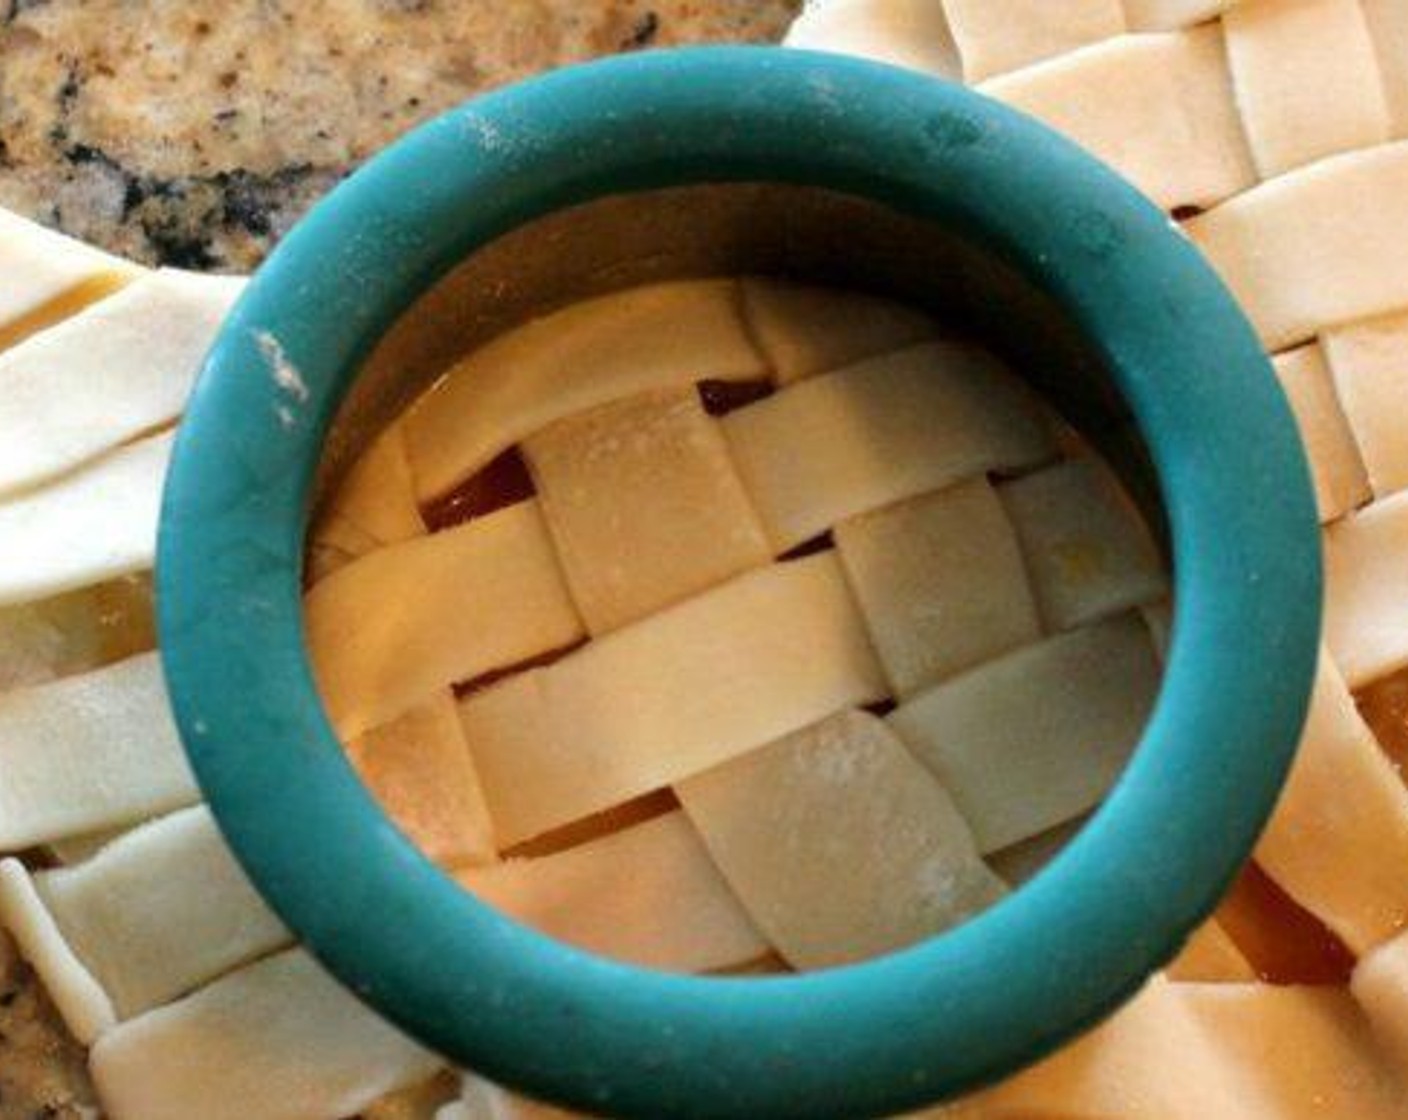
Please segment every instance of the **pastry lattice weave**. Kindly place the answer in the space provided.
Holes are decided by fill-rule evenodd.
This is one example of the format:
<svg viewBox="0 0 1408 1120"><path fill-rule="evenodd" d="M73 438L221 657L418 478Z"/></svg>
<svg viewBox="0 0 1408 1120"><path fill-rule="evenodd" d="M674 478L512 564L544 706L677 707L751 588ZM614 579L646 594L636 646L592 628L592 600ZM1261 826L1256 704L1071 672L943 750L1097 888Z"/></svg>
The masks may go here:
<svg viewBox="0 0 1408 1120"><path fill-rule="evenodd" d="M812 7L792 31L795 42L878 57L963 79L1053 125L1111 163L1177 218L1239 297L1270 352L1304 432L1322 514L1328 582L1326 646L1312 713L1289 788L1256 854L1259 865L1298 903L1334 930L1358 960L1350 988L1156 986L1096 1038L990 1097L985 1109L1060 1107L1091 1115L1399 1115L1404 1106L1357 1098L1326 1056L1352 1054L1365 1084L1378 1085L1408 1068L1408 939L1401 935L1408 904L1402 869L1408 856L1408 804L1397 769L1404 741L1403 669L1408 656L1408 256L1408 6L1399 0L1078 0L1049 4L980 0L884 4L838 0ZM1367 1020L1390 1055L1386 1068L1369 1047ZM1264 1044L1239 1049L1232 1036L1243 1031L1261 1035ZM1288 1070L1281 1047L1301 1066Z"/></svg>
<svg viewBox="0 0 1408 1120"><path fill-rule="evenodd" d="M1408 943L1399 933L1407 906L1408 802L1389 758L1362 716L1391 711L1408 642L1408 259L1401 251L1408 220L1408 38L1408 6L1397 0L1271 0L1261 3L950 0L831 0L804 17L797 39L962 76L1054 124L1108 160L1179 217L1237 292L1276 358L1312 453L1326 533L1330 589L1327 648L1311 720L1289 791L1258 853L1259 864L1292 898L1330 927L1359 959L1351 991L1254 984L1215 924L1206 935L1216 945L1181 970L1217 984L1160 981L1095 1037L958 1111L983 1116L1274 1116L1403 1114L1397 1071L1408 1068ZM0 871L6 918L80 1034L92 1039L129 1116L191 1115L191 1099L247 1117L256 1100L298 1114L345 1114L434 1071L436 1062L364 1014L297 952L236 875L196 797L165 716L152 662L88 620L126 608L129 575L147 566L165 441L143 434L171 422L196 342L164 363L169 383L137 393L138 372L84 369L86 386L140 403L130 412L101 407L100 447L40 438L10 463L0 447L0 592L7 603L0 645L0 682L32 685L54 663L70 667L61 705L0 701L0 718L29 738L76 744L76 761L37 751L0 783L5 849L52 841L75 861L89 853L83 837L178 809L73 870L35 876L15 862ZM121 284L133 300L161 281L0 216L0 342L30 341L0 358L0 418L15 386L33 385L58 359L16 360L44 343L74 364L114 327L93 322L120 297L91 302ZM381 543L400 551L418 532L382 486L368 486L369 507L328 533L321 558L328 569ZM767 941L718 880L698 876L688 896L720 917L695 947L742 960ZM443 746L459 733L447 689L390 740ZM677 813L614 834L648 838L689 867L698 842ZM902 695L896 657L858 667L848 705L883 691ZM580 607L562 646L633 612L605 589L600 610ZM419 821L446 860L472 854L489 839ZM370 718L351 747L374 784L385 725ZM844 543L793 564L827 594ZM194 1058L187 1081L149 1076L159 1048ZM498 515L506 533L543 540L529 506ZM872 716L817 746L887 740ZM498 870L466 872L511 904L517 884ZM114 713L95 742L83 740L82 704ZM189 883L221 883L218 905L191 912ZM785 517L765 518L760 532L768 549L790 538ZM205 1095L218 1071L233 1071L223 1105ZM217 1027L222 1044L191 1055L189 1040ZM438 822L473 820L469 793ZM975 507L993 505L982 482L963 488ZM1051 604L1033 590L1039 624L1050 628ZM590 866L558 873L569 887L590 877ZM198 920L183 938L170 938L171 920ZM462 1116L488 1090L471 1084ZM126 905L113 906L113 884L127 884ZM483 709L487 689L459 702ZM266 1033L275 1014L288 1035ZM1049 466L1023 481L1061 475ZM787 757L761 760L786 773ZM1120 628L1096 622L1073 633Z"/></svg>

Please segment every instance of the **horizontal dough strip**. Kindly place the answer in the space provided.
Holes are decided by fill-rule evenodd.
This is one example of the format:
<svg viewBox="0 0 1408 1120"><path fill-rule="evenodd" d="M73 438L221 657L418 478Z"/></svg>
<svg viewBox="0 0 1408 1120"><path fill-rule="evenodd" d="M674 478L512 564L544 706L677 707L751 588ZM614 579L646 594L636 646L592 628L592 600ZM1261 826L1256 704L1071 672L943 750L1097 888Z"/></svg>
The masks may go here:
<svg viewBox="0 0 1408 1120"><path fill-rule="evenodd" d="M137 656L92 672L0 695L0 851L16 851L45 842L127 824L196 802L199 796L171 715L157 654Z"/></svg>
<svg viewBox="0 0 1408 1120"><path fill-rule="evenodd" d="M173 441L172 433L164 433L130 444L42 488L0 502L0 605L41 598L151 568L154 558L161 493Z"/></svg>
<svg viewBox="0 0 1408 1120"><path fill-rule="evenodd" d="M552 665L522 673L461 701L460 712L482 779L501 845L510 845L702 771L840 710L882 699L888 689L834 552L751 571L714 589L593 642Z"/></svg>
<svg viewBox="0 0 1408 1120"><path fill-rule="evenodd" d="M1083 0L1054 4L1048 0L821 0L806 6L786 36L786 46L838 52L972 83L1025 68L1131 32L1172 31L1207 22L1233 7L1237 0ZM1368 0L1369 4L1392 5L1396 0Z"/></svg>
<svg viewBox="0 0 1408 1120"><path fill-rule="evenodd" d="M1045 0L941 0L962 61L963 77L968 83L974 83L1122 34L1127 26L1122 0L1064 0L1058 4Z"/></svg>
<svg viewBox="0 0 1408 1120"><path fill-rule="evenodd" d="M107 1113L114 1120L289 1120L351 1116L385 1094L434 1075L443 1060L417 1046L347 992L302 950L289 950L234 972L182 1000L128 1021L107 1032L93 1048L90 1067Z"/></svg>
<svg viewBox="0 0 1408 1120"><path fill-rule="evenodd" d="M1306 340L1321 330L1404 307L1408 302L1408 255L1400 250L1408 234L1408 140L1321 160L1261 185L1188 222L1186 228L1242 304L1269 349L1280 350Z"/></svg>
<svg viewBox="0 0 1408 1120"><path fill-rule="evenodd" d="M1130 613L1056 636L1014 652L940 684L902 704L886 718L891 727L950 793L975 835L980 852L996 852L1094 808L1116 778L1140 738L1158 689L1160 668L1148 630L1139 615Z"/></svg>
<svg viewBox="0 0 1408 1120"><path fill-rule="evenodd" d="M722 423L741 479L759 514L775 552L782 553L828 530L841 520L987 471L1029 469L1056 453L1050 430L1030 391L989 352L967 343L933 342L878 357L787 387L773 396L723 417Z"/></svg>
<svg viewBox="0 0 1408 1120"><path fill-rule="evenodd" d="M142 274L143 269L0 208L0 350L60 320Z"/></svg>
<svg viewBox="0 0 1408 1120"><path fill-rule="evenodd" d="M686 816L677 810L556 853L458 872L457 880L475 896L536 929L587 951L652 968L689 972L713 971L755 960L771 948L731 891Z"/></svg>
<svg viewBox="0 0 1408 1120"><path fill-rule="evenodd" d="M995 902L1005 893L1004 885L978 857L970 830L945 790L878 718L863 712L847 711L675 784L676 793L722 872L760 928L788 963L799 969L824 968L895 950L948 928Z"/></svg>
<svg viewBox="0 0 1408 1120"><path fill-rule="evenodd" d="M769 371L743 325L736 280L713 280L652 285L581 302L535 320L492 341L451 369L406 417L406 445L421 500L437 498L511 446L559 418L644 390L712 380L749 380L765 377Z"/></svg>
<svg viewBox="0 0 1408 1120"><path fill-rule="evenodd" d="M1213 24L1176 32L1119 36L984 83L982 91L1044 121L1111 165L1164 209L1211 206L1253 186L1258 180L1236 104L1220 26Z"/></svg>
<svg viewBox="0 0 1408 1120"><path fill-rule="evenodd" d="M31 873L15 860L7 864L8 883L0 887L0 917L7 928L36 931L21 938L22 950L52 991L57 987L50 979L81 970L91 981L95 993L84 999L60 999L57 1004L71 1030L90 1044L96 1036L87 1024L100 1021L99 1009L108 1009L108 1020L98 1032L161 1005L293 940L291 936L266 908L228 850L207 810L198 806L149 823L113 841L90 860L74 867Z"/></svg>
<svg viewBox="0 0 1408 1120"><path fill-rule="evenodd" d="M493 409L495 415L471 422L468 457L482 467L487 445L500 449L502 432L513 433L515 442L547 434L569 410L591 410L651 393L686 392L708 379L761 378L771 370L783 384L934 336L938 327L929 316L891 301L778 280L750 278L735 292L732 281L707 281L640 287L593 300L560 313L570 331L557 336L558 315L526 325L491 344L501 358L473 356L449 375L424 413L489 384L488 404L470 400L464 407ZM318 575L376 547L415 537L426 531L417 502L426 496L413 482L405 442L428 425L446 442L461 438L429 419L394 423L356 463L315 525L311 541L325 551ZM718 333L709 338L711 360L703 364L679 351L678 340L669 337L681 317L696 323L691 337L701 340L711 324L728 323L722 347ZM663 337L656 365L643 373L635 333ZM523 365L540 371L534 378L523 375ZM485 428L491 418L500 425L494 432ZM457 481L474 469L456 470ZM756 342L740 341L740 330ZM456 387L468 378L470 390Z"/></svg>
<svg viewBox="0 0 1408 1120"><path fill-rule="evenodd" d="M70 470L138 435L171 424L180 414L196 374L222 320L242 288L245 280L165 270L145 275L122 290L0 355L0 492L32 486Z"/></svg>
<svg viewBox="0 0 1408 1120"><path fill-rule="evenodd" d="M525 502L444 532L417 538L374 552L341 569L314 587L305 600L307 640L328 714L345 741L388 722L442 688L577 642L587 633L568 593L537 502Z"/></svg>

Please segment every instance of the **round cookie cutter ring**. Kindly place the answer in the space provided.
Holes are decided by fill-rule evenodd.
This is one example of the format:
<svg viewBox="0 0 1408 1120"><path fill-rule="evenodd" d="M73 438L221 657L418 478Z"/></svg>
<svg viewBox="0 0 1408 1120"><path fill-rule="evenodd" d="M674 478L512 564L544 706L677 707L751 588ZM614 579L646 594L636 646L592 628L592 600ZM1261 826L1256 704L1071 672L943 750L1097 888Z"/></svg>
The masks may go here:
<svg viewBox="0 0 1408 1120"><path fill-rule="evenodd" d="M477 100L419 129L362 168L292 232L251 285L217 340L180 433L166 492L158 568L161 638L178 722L198 778L233 849L272 905L330 970L380 1012L451 1059L534 1094L610 1115L822 1116L894 1113L978 1086L1037 1058L1109 1012L1172 954L1212 906L1255 840L1286 774L1304 717L1317 651L1321 579L1315 512L1304 455L1291 415L1255 336L1224 287L1161 213L1110 172L1037 123L957 87L874 64L798 51L718 47L634 56L562 71ZM945 935L877 960L804 976L726 979L666 975L608 962L552 941L489 910L432 867L389 822L351 771L320 707L302 639L299 584L306 507L326 430L363 357L412 299L474 249L540 215L605 195L699 182L760 180L827 186L962 229L1002 255L1057 300L1101 352L1152 454L1172 535L1177 606L1164 686L1137 753L1098 814L1042 874L993 909Z"/></svg>

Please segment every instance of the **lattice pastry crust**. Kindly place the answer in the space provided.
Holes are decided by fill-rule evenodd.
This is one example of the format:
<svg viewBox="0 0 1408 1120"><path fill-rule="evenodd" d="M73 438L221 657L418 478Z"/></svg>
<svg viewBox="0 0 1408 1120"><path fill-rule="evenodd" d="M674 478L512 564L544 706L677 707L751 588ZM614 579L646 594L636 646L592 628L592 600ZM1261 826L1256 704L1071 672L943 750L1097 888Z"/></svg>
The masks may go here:
<svg viewBox="0 0 1408 1120"><path fill-rule="evenodd" d="M672 283L588 302L519 329L466 359L357 463L315 530L308 630L326 699L353 764L421 846L484 898L560 937L608 955L688 971L824 966L906 944L992 903L1048 853L1102 794L1135 739L1158 679L1154 634L1135 608L1160 602L1167 586L1147 534L1111 477L1092 458L1060 459L1069 442L1013 375L982 350L945 336L927 316L878 300L770 280ZM0 355L0 369L39 409L0 411L17 434L0 522L23 528L25 546L0 565L15 669L1 698L0 841L10 852L45 844L61 867L11 859L0 865L0 913L78 1038L93 1045L93 1075L114 1116L336 1116L428 1076L438 1063L337 995L244 880L204 809L175 739L133 574L150 566L156 499L180 399L237 282L163 273L131 277L127 287ZM460 524L431 525L449 490L520 455L532 490ZM79 382L92 387L95 422L70 435L33 421ZM996 754L1033 795L1018 807L994 791L985 757ZM148 363L129 340L154 316L169 336ZM450 426L435 417L472 395L479 424ZM93 338L112 336L111 361L94 364ZM110 631L73 625L110 607ZM279 1014L278 1038L258 1038L255 1023Z"/></svg>
<svg viewBox="0 0 1408 1120"><path fill-rule="evenodd" d="M879 304L843 317L824 312L828 293L728 282L651 290L581 319L579 336L603 374L599 394L534 413L565 375L525 331L500 355L446 381L502 408L472 440L422 410L390 430L352 478L317 540L318 599L353 601L381 555L403 548L492 555L484 525L542 523L554 565L538 566L552 623L482 655L445 627L442 670L407 682L370 641L362 655L368 688L347 688L351 758L418 840L474 887L569 939L686 968L743 967L770 950L803 964L900 943L934 920L902 907L811 928L766 858L778 840L751 806L760 767L799 805L825 803L808 758L830 757L884 798L897 769L913 771L928 709L974 711L973 727L1014 659L1080 659L1080 646L1141 641L1129 692L1152 689L1158 609L1126 614L1162 593L1157 569L1112 518L1075 526L1099 542L1104 565L1073 563L1067 523L1044 518L1084 485L1105 500L1068 502L1084 514L1109 504L1095 468L1050 463L1041 422L982 415L996 438L915 476L846 468L839 507L807 473L755 446L770 411L801 416L778 429L827 431L828 410L860 384L903 390L903 363L956 348L915 315ZM1314 1099L1335 1115L1402 1115L1398 1073L1408 1048L1402 974L1404 899L1391 869L1408 853L1408 802L1380 747L1393 733L1363 720L1386 711L1408 652L1404 624L1405 327L1408 278L1389 249L1403 232L1401 137L1408 133L1408 13L1395 1L1262 0L1237 6L1203 0L1076 1L1064 20L1024 3L834 1L805 16L796 39L966 77L1067 129L1172 208L1206 208L1187 228L1239 293L1278 360L1314 455L1330 558L1328 650L1301 759L1257 861L1284 892L1340 936L1359 959L1351 985L1317 990L1248 983L1246 913L1233 904L1141 998L1085 1042L956 1111L975 1115L1296 1116ZM100 374L134 412L99 410L111 425L94 443L25 433L31 449L6 461L0 527L25 530L26 551L1 557L0 685L27 687L0 702L44 807L0 774L7 848L47 843L81 861L69 872L3 865L0 911L91 1038L98 1085L116 1116L209 1116L333 1115L370 1108L379 1094L429 1077L437 1063L346 1000L296 949L264 957L287 943L210 836L169 734L96 736L81 729L109 674L142 673L129 575L148 567L166 427L192 370L174 353L155 367ZM681 612L709 630L709 601L769 579L794 584L850 668L816 695L805 725L648 779L618 773L614 790L673 783L684 813L648 798L528 842L504 863L495 795L465 730L521 692L562 694L588 707L612 663L661 641L654 620ZM498 514L427 536L422 506L520 442L538 481L611 431L611 412L656 406L684 454L669 469L714 496L739 493L708 466L734 465L756 523L734 517L704 575L663 535L642 551L670 576L634 603L609 586L592 607L571 549L591 552L591 534L545 518L557 484ZM145 274L0 214L0 376L24 386L32 343L59 346L70 326L77 363L87 318L140 305ZM983 824L981 784L964 794L961 764L930 770L928 783L903 783L925 808L911 867L922 872L930 843L967 884L945 922L1021 878L1048 839L1038 822ZM959 644L905 630L905 599L886 600L922 562L885 548L912 525L917 548L941 549L951 495L1002 562L964 595L1002 595L1003 610ZM591 911L644 837L670 856L649 870L688 883L694 945L663 925L615 942L613 915ZM221 947L151 955L127 881L134 859L170 868L140 913L201 925ZM769 379L776 395L707 424L685 406L692 383ZM708 360L681 371L669 341L639 343L652 307L667 306ZM554 654L587 638L589 643L552 664L454 696L447 686L504 667L526 645ZM147 286L188 302L192 354L203 346L195 317L231 293L172 274ZM447 1115L547 1113L471 1079ZM56 730L85 747L79 788L47 776L42 750ZM182 876L221 884L218 905L201 914L183 912ZM830 528L836 549L779 563L777 552ZM1099 790L1076 790L1040 820L1079 819ZM843 820L854 851L874 841L875 817ZM1284 118L1307 88L1319 94L1303 128L1286 129ZM915 587L920 619L963 607ZM526 401L505 376L510 365L539 371ZM981 861L984 828L1022 841ZM285 1028L271 1050L253 1026L277 1011ZM883 719L853 709L875 695L902 701ZM534 833L582 810L562 808L507 833ZM105 847L105 833L178 809ZM115 533L76 532L79 521L107 515ZM105 603L124 604L115 626L95 625ZM621 901L649 913L652 885ZM566 417L602 409L582 431ZM135 504L114 517L109 494ZM1387 1048L1370 1046L1366 1017Z"/></svg>
<svg viewBox="0 0 1408 1120"><path fill-rule="evenodd" d="M309 630L321 685L343 734L372 731L390 745L406 707L452 689L483 804L460 845L440 849L468 888L578 945L659 966L732 971L768 955L801 969L836 964L896 947L961 920L1005 893L998 867L1028 877L1109 787L1137 736L1158 683L1157 622L1168 584L1146 531L1107 469L1056 428L1018 380L986 351L946 336L933 321L892 304L771 281L677 283L589 301L521 327L459 364L370 450L314 528L314 546L339 552L308 595ZM569 369L596 384L576 389L577 412L496 388L511 383L505 358L555 392ZM513 441L446 424L439 411L469 397L482 390ZM675 315L719 333L693 358L692 375L666 363ZM386 753L361 751L359 767L375 789L395 779ZM393 630L363 621L389 596L406 605ZM481 606L465 593L504 607L473 634L462 625ZM522 462L503 504L483 481L504 477L504 462ZM384 511L430 510L417 535ZM1214 928L1206 959L1241 961ZM402 769L401 789L445 775Z"/></svg>
<svg viewBox="0 0 1408 1120"><path fill-rule="evenodd" d="M1268 346L1306 438L1324 527L1328 585L1326 647L1301 752L1277 814L1255 853L1259 870L1229 898L1212 929L1235 929L1259 971L1285 983L1303 977L1339 982L1332 988L1251 984L1245 972L1195 943L1169 974L1089 1039L956 1111L981 1116L1203 1116L1402 1115L1408 1012L1401 962L1408 905L1397 871L1408 857L1408 797L1397 769L1408 741L1406 696L1408 525L1408 280L1401 246L1408 220L1408 4L1385 0L1125 0L1123 28L1080 46L1061 45L1058 31L1034 47L1021 0L984 3L989 40L964 45L968 3L937 0L921 8L929 29L951 25L960 50L954 60L918 59L903 34L851 36L850 28L884 23L884 2L849 4L847 21L833 22L830 3L807 10L792 35L808 45L883 57L967 81L1044 119L1099 154L1176 215L1236 293ZM1334 933L1337 949L1325 959L1322 940L1307 941L1307 913ZM1073 16L1061 33L1083 25L1092 6L1079 2L1048 5ZM995 75L988 59L1013 59ZM1225 981L1214 988L1181 981Z"/></svg>

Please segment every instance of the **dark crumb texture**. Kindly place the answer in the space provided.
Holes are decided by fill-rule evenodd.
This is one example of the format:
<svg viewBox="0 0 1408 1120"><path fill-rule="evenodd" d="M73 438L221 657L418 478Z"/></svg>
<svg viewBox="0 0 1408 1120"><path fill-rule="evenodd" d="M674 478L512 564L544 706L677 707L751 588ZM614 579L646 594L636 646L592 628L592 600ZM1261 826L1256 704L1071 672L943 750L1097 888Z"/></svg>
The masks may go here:
<svg viewBox="0 0 1408 1120"><path fill-rule="evenodd" d="M282 0L202 0L186 5L125 0L0 0L0 204L143 262L203 270L248 271L311 203L372 153L409 128L474 94L552 66L615 52L708 41L769 41L780 36L801 0L514 0L329 0L311 4Z"/></svg>
<svg viewBox="0 0 1408 1120"><path fill-rule="evenodd" d="M83 1054L68 1038L30 970L17 961L8 942L0 941L0 1120L76 1120L98 1116L90 1086L87 1081Z"/></svg>

